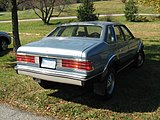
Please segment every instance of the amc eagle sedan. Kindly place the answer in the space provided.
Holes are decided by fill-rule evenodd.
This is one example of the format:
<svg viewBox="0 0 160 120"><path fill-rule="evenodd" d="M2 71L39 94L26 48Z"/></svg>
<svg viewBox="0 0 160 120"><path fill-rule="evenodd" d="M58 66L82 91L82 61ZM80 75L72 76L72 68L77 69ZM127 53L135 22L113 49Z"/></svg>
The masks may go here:
<svg viewBox="0 0 160 120"><path fill-rule="evenodd" d="M93 85L94 92L99 95L101 95L108 98L112 96L114 92L116 81L116 74L126 67L131 64L136 67L140 67L143 65L144 61L143 43L139 38L135 38L128 28L124 25L119 23L107 22L99 22L80 22L64 24L58 26L51 32L47 36L40 40L20 47L17 51L17 64L16 69L18 74L22 74L30 76L34 78L34 80L38 81L41 86L43 82L49 81L74 85L83 86L88 83Z"/></svg>

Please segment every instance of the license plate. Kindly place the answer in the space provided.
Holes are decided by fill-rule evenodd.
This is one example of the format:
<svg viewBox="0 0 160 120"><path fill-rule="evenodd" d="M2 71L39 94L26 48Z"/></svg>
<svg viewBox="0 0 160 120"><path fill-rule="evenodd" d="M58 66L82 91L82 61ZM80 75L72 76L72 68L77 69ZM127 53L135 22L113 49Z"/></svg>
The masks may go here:
<svg viewBox="0 0 160 120"><path fill-rule="evenodd" d="M42 67L54 69L56 68L56 59L52 58L42 58L41 68Z"/></svg>

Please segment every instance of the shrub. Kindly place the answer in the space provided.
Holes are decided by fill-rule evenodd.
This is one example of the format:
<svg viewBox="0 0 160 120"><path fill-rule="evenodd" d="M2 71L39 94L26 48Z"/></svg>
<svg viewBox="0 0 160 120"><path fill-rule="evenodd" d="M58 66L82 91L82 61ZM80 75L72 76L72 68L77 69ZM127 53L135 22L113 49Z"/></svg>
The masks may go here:
<svg viewBox="0 0 160 120"><path fill-rule="evenodd" d="M124 3L126 3L126 0L120 0Z"/></svg>
<svg viewBox="0 0 160 120"><path fill-rule="evenodd" d="M94 21L98 20L98 16L95 14L94 13L95 10L93 2L92 2L89 0L82 0L82 5L79 6L77 10L77 17L79 21Z"/></svg>
<svg viewBox="0 0 160 120"><path fill-rule="evenodd" d="M149 22L151 20L147 19L147 17L143 16L136 16L136 22Z"/></svg>
<svg viewBox="0 0 160 120"><path fill-rule="evenodd" d="M130 0L127 2L125 2L125 11L124 9L125 16L127 20L127 21L131 21L132 22L136 21L136 15L138 12L138 7L136 6L136 2L134 0Z"/></svg>
<svg viewBox="0 0 160 120"><path fill-rule="evenodd" d="M112 18L110 16L106 16L105 20L108 22L112 22Z"/></svg>

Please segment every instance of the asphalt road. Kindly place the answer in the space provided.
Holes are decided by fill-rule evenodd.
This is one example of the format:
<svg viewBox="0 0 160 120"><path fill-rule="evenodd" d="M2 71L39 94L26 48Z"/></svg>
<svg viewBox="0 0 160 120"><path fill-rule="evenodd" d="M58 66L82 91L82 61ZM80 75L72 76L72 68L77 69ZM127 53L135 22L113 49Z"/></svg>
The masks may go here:
<svg viewBox="0 0 160 120"><path fill-rule="evenodd" d="M52 118L50 118L33 115L32 113L30 113L23 111L17 110L19 109L12 108L6 105L2 104L0 104L0 120L55 120Z"/></svg>

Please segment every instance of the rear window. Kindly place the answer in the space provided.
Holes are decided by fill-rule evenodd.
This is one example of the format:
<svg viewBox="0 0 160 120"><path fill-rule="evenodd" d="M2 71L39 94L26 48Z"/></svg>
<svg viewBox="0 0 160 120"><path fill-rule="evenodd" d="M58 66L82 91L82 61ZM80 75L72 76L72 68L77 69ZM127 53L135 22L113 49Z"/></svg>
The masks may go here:
<svg viewBox="0 0 160 120"><path fill-rule="evenodd" d="M53 32L49 34L49 37L81 37L96 38L100 38L101 36L102 28L100 26L86 25L73 25L71 26L61 26L56 28Z"/></svg>

